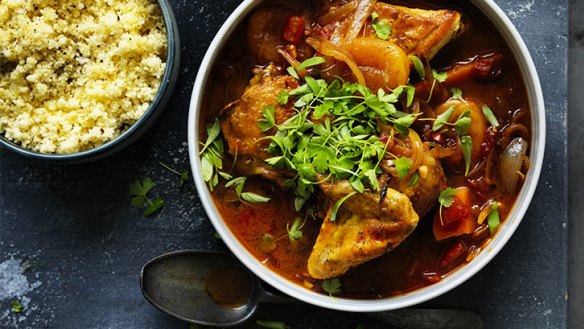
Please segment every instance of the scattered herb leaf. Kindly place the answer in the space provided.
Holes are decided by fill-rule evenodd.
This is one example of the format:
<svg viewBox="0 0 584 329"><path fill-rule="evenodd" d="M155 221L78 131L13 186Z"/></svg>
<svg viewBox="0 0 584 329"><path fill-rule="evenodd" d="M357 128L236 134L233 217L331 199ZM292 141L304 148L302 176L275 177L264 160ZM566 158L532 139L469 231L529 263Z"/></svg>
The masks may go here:
<svg viewBox="0 0 584 329"><path fill-rule="evenodd" d="M272 103L272 105L268 105L263 108L262 114L263 118L259 120L258 119L257 125L263 133L273 128L276 124L275 119L275 107Z"/></svg>
<svg viewBox="0 0 584 329"><path fill-rule="evenodd" d="M453 87L453 88L450 89L450 90L452 94L452 98L461 98L462 96L462 91L458 88Z"/></svg>
<svg viewBox="0 0 584 329"><path fill-rule="evenodd" d="M24 308L24 307L20 301L18 300L12 300L11 302L11 306L12 312L18 314L23 312Z"/></svg>
<svg viewBox="0 0 584 329"><path fill-rule="evenodd" d="M432 129L433 131L437 131L441 129L444 125L448 123L455 111L454 107L450 107L444 112L438 116L434 122Z"/></svg>
<svg viewBox="0 0 584 329"><path fill-rule="evenodd" d="M312 57L305 60L296 67L296 70L299 71L303 70L305 68L314 66L319 65L323 63L325 63L325 59L322 57L317 57L319 56L315 57Z"/></svg>
<svg viewBox="0 0 584 329"><path fill-rule="evenodd" d="M491 126L496 127L500 126L499 125L498 121L491 109L485 104L483 104L482 109L482 111L484 115L491 125Z"/></svg>
<svg viewBox="0 0 584 329"><path fill-rule="evenodd" d="M448 77L448 75L446 71L441 73L439 73L434 69L432 69L432 74L435 79L439 82L445 82Z"/></svg>
<svg viewBox="0 0 584 329"><path fill-rule="evenodd" d="M439 216L441 224L444 225L442 217L442 211L443 207L450 207L454 201L457 190L453 188L449 187L446 188L446 189L440 192L439 197L439 204L440 202L439 211Z"/></svg>
<svg viewBox="0 0 584 329"><path fill-rule="evenodd" d="M342 204L343 203L349 198L355 194L359 192L356 191L354 191L346 195L340 199L336 201L331 212L330 219L330 221L335 222L338 210Z"/></svg>
<svg viewBox="0 0 584 329"><path fill-rule="evenodd" d="M419 181L420 177L420 176L417 170L412 176L411 180L408 182L408 186L413 186Z"/></svg>
<svg viewBox="0 0 584 329"><path fill-rule="evenodd" d="M145 177L141 182L137 180L129 184L129 193L131 197L132 195L131 204L132 206L138 208L142 208L146 202L146 207L144 210L144 216L150 216L158 210L164 205L164 201L160 198L158 198L153 201L150 200L147 195L152 189L155 185L150 177Z"/></svg>
<svg viewBox="0 0 584 329"><path fill-rule="evenodd" d="M398 173L398 177L401 179L405 179L409 174L412 164L412 160L406 157L402 157L394 161L396 169Z"/></svg>
<svg viewBox="0 0 584 329"><path fill-rule="evenodd" d="M461 143L464 161L465 161L465 176L468 175L471 163L471 156L472 152L473 142L471 137L467 135L461 137Z"/></svg>
<svg viewBox="0 0 584 329"><path fill-rule="evenodd" d="M491 211L489 214L487 218L487 222L489 227L490 233L492 236L496 231L497 229L500 224L500 220L498 208L498 202L494 201L493 200L492 205Z"/></svg>
<svg viewBox="0 0 584 329"><path fill-rule="evenodd" d="M458 136L462 136L468 133L471 121L470 114L470 110L467 110L462 113L454 124Z"/></svg>
<svg viewBox="0 0 584 329"><path fill-rule="evenodd" d="M371 15L372 21L372 26L375 31L377 37L383 40L388 40L390 34L391 34L392 30L392 26L387 23L387 21L383 20L378 20L379 16L379 14L375 12L374 11Z"/></svg>
<svg viewBox="0 0 584 329"><path fill-rule="evenodd" d="M296 70L291 66L290 66L286 69L288 73L288 74L298 80L300 80L300 78Z"/></svg>
<svg viewBox="0 0 584 329"><path fill-rule="evenodd" d="M252 203L265 203L270 201L270 198L262 196L252 192L245 192L241 193L241 198L245 201Z"/></svg>
<svg viewBox="0 0 584 329"><path fill-rule="evenodd" d="M303 233L302 233L301 229L303 225L302 218L298 217L296 217L292 225L289 228L289 224L286 225L288 236L290 241L294 241L303 237Z"/></svg>
<svg viewBox="0 0 584 329"><path fill-rule="evenodd" d="M179 188L183 188L181 187L190 180L190 172L189 170L185 170L181 172L180 172L161 162L159 162L160 165L172 173L173 173L179 176L180 178L179 184Z"/></svg>
<svg viewBox="0 0 584 329"><path fill-rule="evenodd" d="M153 214L157 211L164 206L165 202L162 198L156 198L147 204L147 205L143 212L144 216L149 216Z"/></svg>
<svg viewBox="0 0 584 329"><path fill-rule="evenodd" d="M425 71L424 66L419 57L418 57L414 55L410 55L409 57L418 75L421 79L425 79Z"/></svg>
<svg viewBox="0 0 584 329"><path fill-rule="evenodd" d="M332 279L324 280L321 285L324 291L326 291L332 298L332 296L341 292L341 283L339 278L334 278Z"/></svg>

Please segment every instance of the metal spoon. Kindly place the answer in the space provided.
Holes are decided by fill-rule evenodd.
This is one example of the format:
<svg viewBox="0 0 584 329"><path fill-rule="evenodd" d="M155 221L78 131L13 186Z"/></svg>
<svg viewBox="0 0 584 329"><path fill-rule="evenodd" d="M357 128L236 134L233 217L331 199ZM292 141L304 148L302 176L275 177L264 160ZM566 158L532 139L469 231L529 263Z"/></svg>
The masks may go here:
<svg viewBox="0 0 584 329"><path fill-rule="evenodd" d="M151 304L162 311L181 320L200 325L218 327L234 326L242 323L253 315L257 309L259 303L298 303L298 301L286 296L281 296L264 288L259 279L253 275L234 257L220 252L184 250L164 254L149 261L142 269L140 279L142 293ZM393 311L365 314L384 322L405 329L413 328L420 329L483 329L483 322L480 316L472 311L447 309L403 309Z"/></svg>

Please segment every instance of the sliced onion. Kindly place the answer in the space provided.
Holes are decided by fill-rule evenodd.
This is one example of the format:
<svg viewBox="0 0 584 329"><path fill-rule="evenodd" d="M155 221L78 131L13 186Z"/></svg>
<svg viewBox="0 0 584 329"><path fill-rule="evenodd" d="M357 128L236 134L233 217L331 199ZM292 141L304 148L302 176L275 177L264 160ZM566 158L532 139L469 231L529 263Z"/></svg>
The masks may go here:
<svg viewBox="0 0 584 329"><path fill-rule="evenodd" d="M364 76L362 72L350 54L345 50L333 44L324 38L322 37L315 38L310 37L305 40L311 46L318 52L326 56L330 56L339 61L345 62L349 67L356 78L358 83L362 85L366 86L366 81Z"/></svg>
<svg viewBox="0 0 584 329"><path fill-rule="evenodd" d="M324 26L339 20L353 11L354 11L357 6L357 1L352 1L340 7L333 8L319 18L318 19L318 23L322 26Z"/></svg>
<svg viewBox="0 0 584 329"><path fill-rule="evenodd" d="M503 187L503 191L510 194L515 192L519 176L518 172L520 172L526 152L527 152L528 144L523 138L517 137L510 142L509 144L504 150L501 155L499 172L501 176L501 182Z"/></svg>
<svg viewBox="0 0 584 329"><path fill-rule="evenodd" d="M345 43L349 43L353 40L358 36L370 13L376 1L374 0L361 0L358 5L353 16L353 19L346 33L344 41Z"/></svg>

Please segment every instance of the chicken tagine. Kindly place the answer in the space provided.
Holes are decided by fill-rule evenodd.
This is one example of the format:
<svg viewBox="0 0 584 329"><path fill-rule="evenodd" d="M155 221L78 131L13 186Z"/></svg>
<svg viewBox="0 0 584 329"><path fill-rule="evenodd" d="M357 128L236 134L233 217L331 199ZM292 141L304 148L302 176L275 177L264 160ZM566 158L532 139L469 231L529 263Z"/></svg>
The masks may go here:
<svg viewBox="0 0 584 329"><path fill-rule="evenodd" d="M435 283L475 257L491 239L513 206L529 166L530 116L524 84L512 54L478 11L468 5L437 0L413 1L334 0L285 2L276 0L259 5L234 34L215 66L207 89L200 149L203 176L223 219L240 242L263 264L287 279L320 293L353 298L379 298L403 293Z"/></svg>

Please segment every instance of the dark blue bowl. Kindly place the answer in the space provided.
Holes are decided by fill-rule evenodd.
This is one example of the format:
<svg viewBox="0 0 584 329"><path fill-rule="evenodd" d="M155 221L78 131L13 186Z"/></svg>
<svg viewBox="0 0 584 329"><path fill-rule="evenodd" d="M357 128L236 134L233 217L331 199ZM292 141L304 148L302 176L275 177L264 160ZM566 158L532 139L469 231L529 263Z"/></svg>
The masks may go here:
<svg viewBox="0 0 584 329"><path fill-rule="evenodd" d="M0 135L0 145L14 152L27 157L58 163L79 163L92 161L104 158L112 155L133 143L149 129L165 108L174 90L180 69L180 43L177 23L171 8L167 0L157 0L162 12L167 34L167 54L165 71L159 88L152 102L143 115L130 127L116 138L104 144L92 149L76 153L66 154L50 154L37 152L24 148L19 145L8 140L2 135Z"/></svg>

